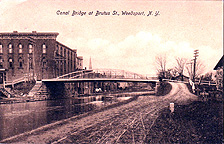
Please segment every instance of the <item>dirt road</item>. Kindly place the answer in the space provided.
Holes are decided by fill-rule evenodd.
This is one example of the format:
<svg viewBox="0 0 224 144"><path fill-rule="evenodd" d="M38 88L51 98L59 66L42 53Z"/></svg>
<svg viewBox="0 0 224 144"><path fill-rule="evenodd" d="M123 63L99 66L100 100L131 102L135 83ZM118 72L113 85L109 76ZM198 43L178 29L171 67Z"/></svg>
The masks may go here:
<svg viewBox="0 0 224 144"><path fill-rule="evenodd" d="M50 128L44 131L33 132L27 135L6 141L4 142L34 143L143 143L150 129L159 115L159 111L164 108L169 106L169 103L172 102L180 104L184 104L192 101L197 100L197 97L189 92L185 84L179 83L171 83L172 89L170 93L164 96L141 96L136 100L124 105L113 108L79 119L67 121L66 124L52 128Z"/></svg>

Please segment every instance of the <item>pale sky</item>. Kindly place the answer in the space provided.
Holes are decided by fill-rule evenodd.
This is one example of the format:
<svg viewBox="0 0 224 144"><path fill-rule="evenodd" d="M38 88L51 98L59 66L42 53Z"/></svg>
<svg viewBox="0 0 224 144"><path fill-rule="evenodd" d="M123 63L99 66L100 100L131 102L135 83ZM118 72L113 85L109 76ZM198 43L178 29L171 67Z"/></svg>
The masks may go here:
<svg viewBox="0 0 224 144"><path fill-rule="evenodd" d="M166 54L168 62L167 68L173 68L176 64L175 58L178 57L186 58L190 61L193 57L193 51L199 48L199 58L206 66L204 73L212 70L223 54L223 1L139 1L135 0L109 1L78 0L74 1L50 0L0 0L0 32L10 32L14 31L23 32L29 32L33 31L42 32L59 32L57 40L65 45L77 50L79 55L84 57L84 66L89 67L89 59L91 56L93 68L107 68L120 69L143 74L156 75L155 62L155 57L162 54ZM122 15L122 11L144 12L145 15L134 16L132 15L126 16ZM86 15L82 16L78 15L72 16L72 10L86 12ZM110 12L110 15L95 16L96 11L106 12ZM159 12L159 16L147 16L148 11ZM68 15L56 15L58 10L65 12L70 11ZM111 15L114 10L121 15ZM93 11L93 16L87 14Z"/></svg>

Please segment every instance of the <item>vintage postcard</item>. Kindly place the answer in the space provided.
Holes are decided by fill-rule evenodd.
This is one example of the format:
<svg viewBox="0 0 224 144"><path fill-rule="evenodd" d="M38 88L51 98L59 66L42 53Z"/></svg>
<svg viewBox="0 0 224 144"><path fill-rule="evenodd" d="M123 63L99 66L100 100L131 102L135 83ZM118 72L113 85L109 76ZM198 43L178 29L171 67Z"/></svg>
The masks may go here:
<svg viewBox="0 0 224 144"><path fill-rule="evenodd" d="M223 143L223 137L223 37L223 1L196 1L190 0L182 1L112 0L71 0L67 1L57 0L0 0L0 143L124 143Z"/></svg>

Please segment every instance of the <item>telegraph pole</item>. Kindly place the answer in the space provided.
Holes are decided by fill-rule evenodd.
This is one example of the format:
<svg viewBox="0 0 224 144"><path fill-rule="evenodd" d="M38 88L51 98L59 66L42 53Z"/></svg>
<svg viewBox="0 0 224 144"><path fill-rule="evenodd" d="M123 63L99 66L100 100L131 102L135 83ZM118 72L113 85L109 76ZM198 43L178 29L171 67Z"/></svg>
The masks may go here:
<svg viewBox="0 0 224 144"><path fill-rule="evenodd" d="M193 82L195 82L196 70L196 62L198 55L199 57L198 53L199 55L199 50L194 50L194 63L193 67L194 65L193 70Z"/></svg>

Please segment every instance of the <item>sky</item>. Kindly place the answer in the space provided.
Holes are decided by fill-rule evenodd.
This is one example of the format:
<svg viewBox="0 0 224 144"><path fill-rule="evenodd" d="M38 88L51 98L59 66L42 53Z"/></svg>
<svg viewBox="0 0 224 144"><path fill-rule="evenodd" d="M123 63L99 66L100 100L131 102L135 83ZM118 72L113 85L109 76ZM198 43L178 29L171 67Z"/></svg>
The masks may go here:
<svg viewBox="0 0 224 144"><path fill-rule="evenodd" d="M176 58L185 58L190 62L193 57L193 50L199 49L199 59L205 66L202 73L211 72L223 54L223 1L151 1L123 0L119 1L115 0L106 1L100 0L93 1L87 0L72 0L68 1L56 0L0 0L0 32L10 32L14 31L23 32L29 32L33 31L42 32L59 32L56 40L73 49L77 49L78 56L83 56L84 60L84 66L89 68L89 60L91 56L92 68L103 68L120 69L150 76L156 76L156 68L155 57L167 55L167 68L172 68L176 66ZM144 13L144 15L122 15L122 11L135 12ZM106 13L110 12L110 15L100 15L96 16L97 11ZM72 16L73 11L78 12L87 13L82 16L77 14ZM152 15L147 16L149 11L153 11ZM120 15L111 15L115 11ZM63 14L67 12L67 15Z"/></svg>

